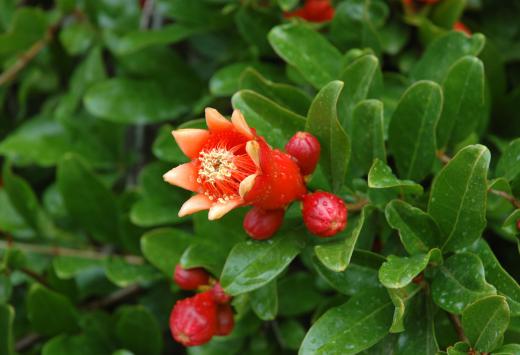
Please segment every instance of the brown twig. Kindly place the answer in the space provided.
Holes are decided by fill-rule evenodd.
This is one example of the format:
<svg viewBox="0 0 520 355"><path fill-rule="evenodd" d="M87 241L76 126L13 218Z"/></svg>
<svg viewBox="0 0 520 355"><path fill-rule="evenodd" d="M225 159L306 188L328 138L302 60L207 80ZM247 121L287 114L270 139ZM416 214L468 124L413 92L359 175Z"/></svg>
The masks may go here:
<svg viewBox="0 0 520 355"><path fill-rule="evenodd" d="M347 203L345 204L347 208L348 211L358 211L362 210L364 206L368 204L370 202L366 199L362 198L353 203Z"/></svg>
<svg viewBox="0 0 520 355"><path fill-rule="evenodd" d="M460 319L459 318L457 315L450 313L449 314L450 320L451 320L456 330L459 340L463 342L468 342L468 338L465 336Z"/></svg>
<svg viewBox="0 0 520 355"><path fill-rule="evenodd" d="M32 270L31 270L27 268L20 268L18 270L45 286L48 286L47 280L41 275Z"/></svg>

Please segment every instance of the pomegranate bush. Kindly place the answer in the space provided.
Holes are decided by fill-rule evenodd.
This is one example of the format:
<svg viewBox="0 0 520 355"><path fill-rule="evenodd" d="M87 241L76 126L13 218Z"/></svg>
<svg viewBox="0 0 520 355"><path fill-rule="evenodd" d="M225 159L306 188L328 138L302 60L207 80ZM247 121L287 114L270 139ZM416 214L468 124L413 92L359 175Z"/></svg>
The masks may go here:
<svg viewBox="0 0 520 355"><path fill-rule="evenodd" d="M143 354L294 354L520 354L520 119L517 106L520 90L520 5L516 1L462 0L1 0L0 15L0 355L25 354Z"/></svg>

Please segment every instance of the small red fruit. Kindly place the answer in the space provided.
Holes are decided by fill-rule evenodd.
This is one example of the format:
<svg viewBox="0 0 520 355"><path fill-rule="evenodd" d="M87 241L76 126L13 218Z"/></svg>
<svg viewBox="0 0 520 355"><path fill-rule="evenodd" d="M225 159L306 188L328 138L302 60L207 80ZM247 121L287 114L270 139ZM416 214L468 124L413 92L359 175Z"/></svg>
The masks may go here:
<svg viewBox="0 0 520 355"><path fill-rule="evenodd" d="M210 290L179 301L175 305L170 316L169 322L171 333L174 339L185 346L192 346L201 345L207 343L215 334L217 330L217 306Z"/></svg>
<svg viewBox="0 0 520 355"><path fill-rule="evenodd" d="M281 209L266 210L258 207L253 207L245 216L243 222L243 227L246 232L252 239L259 240L264 240L270 238L280 227L283 221L285 210Z"/></svg>
<svg viewBox="0 0 520 355"><path fill-rule="evenodd" d="M231 296L226 293L219 282L217 282L212 289L213 296L215 301L216 302L220 304L226 304L230 302L231 298Z"/></svg>
<svg viewBox="0 0 520 355"><path fill-rule="evenodd" d="M304 223L309 231L314 234L321 237L330 237L341 231L346 227L347 219L347 208L343 201L336 195L326 192L316 192L304 196L302 203L302 211Z"/></svg>
<svg viewBox="0 0 520 355"><path fill-rule="evenodd" d="M210 276L205 270L200 268L183 269L178 263L175 268L174 277L175 282L181 289L186 290L196 290L201 286L209 284L209 280Z"/></svg>
<svg viewBox="0 0 520 355"><path fill-rule="evenodd" d="M232 307L228 304L223 305L218 305L217 310L217 329L215 335L224 336L229 335L232 331L234 327L234 317Z"/></svg>
<svg viewBox="0 0 520 355"><path fill-rule="evenodd" d="M305 176L311 174L315 169L319 160L321 147L317 138L308 132L297 132L288 142L285 147L286 152L295 158L301 172Z"/></svg>

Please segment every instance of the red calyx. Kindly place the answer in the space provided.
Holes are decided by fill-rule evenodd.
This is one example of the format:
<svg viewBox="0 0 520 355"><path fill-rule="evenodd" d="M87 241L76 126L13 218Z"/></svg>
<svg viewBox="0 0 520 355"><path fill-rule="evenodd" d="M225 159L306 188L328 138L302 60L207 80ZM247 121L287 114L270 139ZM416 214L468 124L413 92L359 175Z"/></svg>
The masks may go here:
<svg viewBox="0 0 520 355"><path fill-rule="evenodd" d="M321 237L330 237L341 231L346 227L347 219L347 208L343 201L336 195L326 192L316 192L304 196L302 203L302 211L304 223L309 231L314 234Z"/></svg>
<svg viewBox="0 0 520 355"><path fill-rule="evenodd" d="M288 142L285 147L286 152L292 156L296 161L303 176L311 174L315 169L319 160L321 147L317 138L308 132L297 132Z"/></svg>
<svg viewBox="0 0 520 355"><path fill-rule="evenodd" d="M228 304L223 305L218 305L217 310L217 327L215 335L224 336L229 335L232 331L234 327L234 317L232 307Z"/></svg>
<svg viewBox="0 0 520 355"><path fill-rule="evenodd" d="M207 343L215 334L217 330L217 306L215 302L211 291L207 291L188 298L178 301L175 305L170 316L169 322L171 333L174 339L185 346L195 346Z"/></svg>
<svg viewBox="0 0 520 355"><path fill-rule="evenodd" d="M264 240L270 238L279 229L282 224L285 212L285 209L279 209L267 210L257 207L253 207L245 216L243 222L243 227L246 232L252 239L259 240Z"/></svg>
<svg viewBox="0 0 520 355"><path fill-rule="evenodd" d="M198 268L184 269L178 263L175 268L174 277L174 281L181 289L186 290L196 290L201 286L209 284L210 275L202 268Z"/></svg>
<svg viewBox="0 0 520 355"><path fill-rule="evenodd" d="M212 289L213 296L215 301L219 304L226 304L230 302L231 298L231 296L226 293L219 282L217 282Z"/></svg>

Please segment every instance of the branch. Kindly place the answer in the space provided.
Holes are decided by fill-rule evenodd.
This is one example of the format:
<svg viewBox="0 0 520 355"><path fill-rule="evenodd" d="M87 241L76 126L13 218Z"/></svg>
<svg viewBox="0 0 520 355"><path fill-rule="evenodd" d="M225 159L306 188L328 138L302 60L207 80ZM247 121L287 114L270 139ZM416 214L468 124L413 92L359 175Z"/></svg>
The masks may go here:
<svg viewBox="0 0 520 355"><path fill-rule="evenodd" d="M363 198L353 203L347 203L345 204L349 212L358 211L362 210L364 206L368 204L370 202L366 199Z"/></svg>
<svg viewBox="0 0 520 355"><path fill-rule="evenodd" d="M465 335L463 330L461 322L458 316L454 314L450 313L448 313L451 320L456 330L458 337L460 341L468 343L468 339Z"/></svg>

